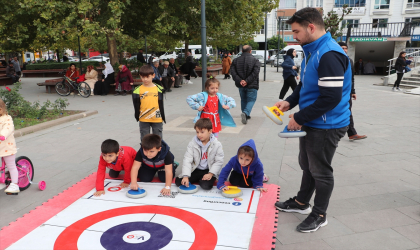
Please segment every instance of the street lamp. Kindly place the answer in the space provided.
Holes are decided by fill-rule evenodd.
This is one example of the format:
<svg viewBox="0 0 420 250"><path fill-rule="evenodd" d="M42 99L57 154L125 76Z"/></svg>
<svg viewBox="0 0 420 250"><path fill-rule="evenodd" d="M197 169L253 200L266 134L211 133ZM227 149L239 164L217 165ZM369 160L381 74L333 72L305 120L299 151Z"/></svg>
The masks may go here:
<svg viewBox="0 0 420 250"><path fill-rule="evenodd" d="M278 73L279 65L279 60L280 44L280 22L281 24L282 33L282 37L284 40L283 27L283 21L285 13L285 11L278 11L280 10L276 11L277 12L282 12L283 14L282 18L279 18L279 16L277 16L278 18L278 49L276 58L277 60L277 71Z"/></svg>

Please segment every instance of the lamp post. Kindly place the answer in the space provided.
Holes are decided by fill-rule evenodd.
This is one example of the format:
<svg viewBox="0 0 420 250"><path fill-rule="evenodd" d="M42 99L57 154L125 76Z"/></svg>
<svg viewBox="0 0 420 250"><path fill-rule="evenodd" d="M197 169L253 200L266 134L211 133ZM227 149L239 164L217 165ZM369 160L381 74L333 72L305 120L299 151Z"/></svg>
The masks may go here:
<svg viewBox="0 0 420 250"><path fill-rule="evenodd" d="M281 24L282 33L282 37L284 40L283 29L283 21L285 13L285 11L278 11L280 10L276 11L277 12L282 12L283 14L282 19L281 17L280 19L278 15L278 48L276 59L277 59L277 73L279 69L279 60L280 44L280 22Z"/></svg>
<svg viewBox="0 0 420 250"><path fill-rule="evenodd" d="M82 66L81 51L80 41L80 37L78 34L78 39L79 55L79 61L80 75L82 75Z"/></svg>
<svg viewBox="0 0 420 250"><path fill-rule="evenodd" d="M206 26L205 7L205 0L201 0L201 51L202 57L201 55L202 63L202 91L204 91L205 90L205 86L207 70L207 58L206 39Z"/></svg>
<svg viewBox="0 0 420 250"><path fill-rule="evenodd" d="M264 30L265 36L264 58L264 81L266 81L266 61L267 53L266 55L267 51L267 14L269 13L266 13L265 22Z"/></svg>

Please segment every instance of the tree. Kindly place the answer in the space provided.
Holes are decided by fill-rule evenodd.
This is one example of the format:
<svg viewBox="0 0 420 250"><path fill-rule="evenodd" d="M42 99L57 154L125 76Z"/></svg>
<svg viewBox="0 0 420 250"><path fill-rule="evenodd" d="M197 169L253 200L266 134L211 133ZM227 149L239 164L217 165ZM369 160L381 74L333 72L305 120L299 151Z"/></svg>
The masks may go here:
<svg viewBox="0 0 420 250"><path fill-rule="evenodd" d="M267 41L268 43L268 49L278 49L278 45L279 45L278 43L279 39L278 41L278 37L277 35L272 37ZM280 38L280 48L284 48L288 44L284 42L282 38Z"/></svg>
<svg viewBox="0 0 420 250"><path fill-rule="evenodd" d="M245 45L249 45L251 46L253 50L257 50L259 48L259 44L252 39L247 41L243 44Z"/></svg>
<svg viewBox="0 0 420 250"><path fill-rule="evenodd" d="M340 15L336 13L336 12L332 10L329 12L327 14L324 18L325 29L330 32L333 39L337 39L337 38L342 36L342 30L345 28L341 25L340 27L340 25L346 15L350 14L353 8L349 8L348 5L343 5L341 14ZM321 7L320 11L323 12L323 10Z"/></svg>

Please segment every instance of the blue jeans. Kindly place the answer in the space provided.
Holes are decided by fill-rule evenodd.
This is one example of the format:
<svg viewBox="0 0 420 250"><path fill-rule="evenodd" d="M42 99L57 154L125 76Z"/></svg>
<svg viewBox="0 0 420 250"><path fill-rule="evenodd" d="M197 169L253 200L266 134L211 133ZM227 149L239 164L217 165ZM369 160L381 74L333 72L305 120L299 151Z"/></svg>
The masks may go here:
<svg viewBox="0 0 420 250"><path fill-rule="evenodd" d="M241 108L242 112L246 114L248 116L250 116L251 111L255 103L257 98L257 94L258 90L257 89L239 88L239 91L241 99Z"/></svg>

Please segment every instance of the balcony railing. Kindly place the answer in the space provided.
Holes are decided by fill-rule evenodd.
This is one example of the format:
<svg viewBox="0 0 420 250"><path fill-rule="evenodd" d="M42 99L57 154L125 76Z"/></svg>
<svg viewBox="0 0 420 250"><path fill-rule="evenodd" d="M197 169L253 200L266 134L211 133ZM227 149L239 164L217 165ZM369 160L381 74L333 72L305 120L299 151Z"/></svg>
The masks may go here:
<svg viewBox="0 0 420 250"><path fill-rule="evenodd" d="M406 8L408 9L413 8L420 8L420 2L415 2L413 3L408 3Z"/></svg>
<svg viewBox="0 0 420 250"><path fill-rule="evenodd" d="M412 36L415 27L416 27L420 24L416 22L400 22L396 23L367 23L349 24L346 29L342 30L345 35L347 32L347 40L351 37L407 37Z"/></svg>

